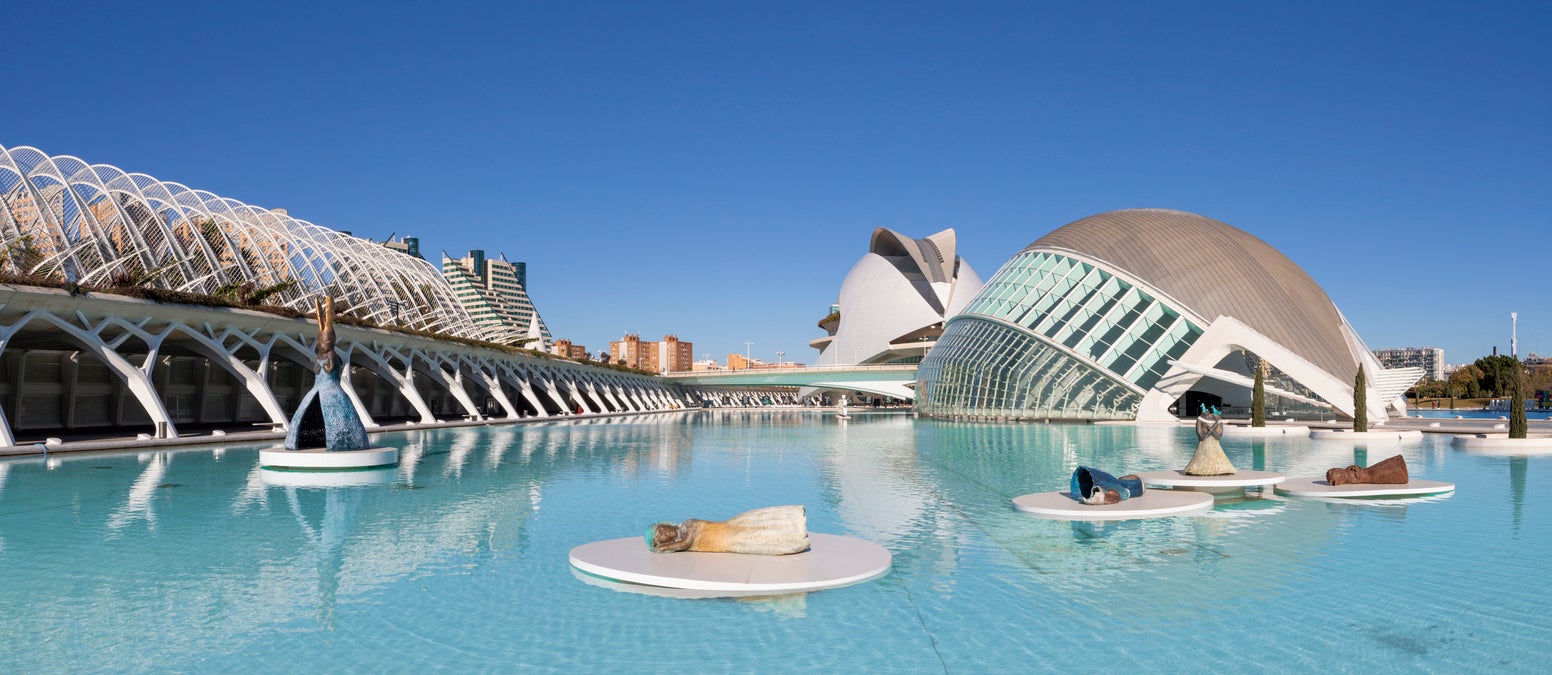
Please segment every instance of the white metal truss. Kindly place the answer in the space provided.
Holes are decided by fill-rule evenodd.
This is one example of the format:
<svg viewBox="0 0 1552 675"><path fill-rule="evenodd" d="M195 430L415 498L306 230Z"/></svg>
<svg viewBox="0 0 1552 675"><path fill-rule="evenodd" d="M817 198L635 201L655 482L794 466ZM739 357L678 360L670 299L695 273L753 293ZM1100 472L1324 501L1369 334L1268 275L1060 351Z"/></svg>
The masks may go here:
<svg viewBox="0 0 1552 675"><path fill-rule="evenodd" d="M429 262L286 214L103 164L92 165L72 156L49 156L33 147L0 148L0 242L6 251L0 266L13 272L48 275L84 285L100 284L123 274L149 286L211 295L222 286L250 282L261 289L294 280L297 285L274 296L275 303L306 311L317 294L332 294L341 310L370 321L474 339L492 338L465 310L438 269Z"/></svg>

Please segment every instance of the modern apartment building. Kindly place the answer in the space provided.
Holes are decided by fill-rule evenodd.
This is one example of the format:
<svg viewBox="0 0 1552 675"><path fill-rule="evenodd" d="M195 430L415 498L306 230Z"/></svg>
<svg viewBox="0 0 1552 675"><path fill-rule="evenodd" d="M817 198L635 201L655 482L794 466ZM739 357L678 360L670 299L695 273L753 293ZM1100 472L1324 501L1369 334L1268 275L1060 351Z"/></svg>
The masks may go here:
<svg viewBox="0 0 1552 675"><path fill-rule="evenodd" d="M590 357L585 346L573 344L571 340L565 339L561 339L555 341L551 350L552 353L563 358L576 359L586 359Z"/></svg>
<svg viewBox="0 0 1552 675"><path fill-rule="evenodd" d="M457 297L477 323L491 329L499 336L495 341L545 351L553 342L553 338L533 304L526 290L526 265L522 262L511 263L502 255L490 260L482 250L471 250L466 258L454 259L443 253L442 271Z"/></svg>
<svg viewBox="0 0 1552 675"><path fill-rule="evenodd" d="M1408 347L1373 350L1373 354L1380 364L1388 368L1418 367L1424 369L1427 379L1440 380L1445 378L1445 362L1443 349L1434 347Z"/></svg>
<svg viewBox="0 0 1552 675"><path fill-rule="evenodd" d="M632 367L653 372L685 372L693 370L693 343L681 341L674 335L666 335L661 342L643 342L637 334L625 334L620 341L610 342L610 355L611 361Z"/></svg>

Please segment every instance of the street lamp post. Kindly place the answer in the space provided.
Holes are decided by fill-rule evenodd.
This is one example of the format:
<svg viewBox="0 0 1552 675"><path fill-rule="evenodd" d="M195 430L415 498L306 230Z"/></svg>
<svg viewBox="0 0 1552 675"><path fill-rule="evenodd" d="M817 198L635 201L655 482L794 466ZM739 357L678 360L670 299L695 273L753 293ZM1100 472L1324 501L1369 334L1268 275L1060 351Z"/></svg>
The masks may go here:
<svg viewBox="0 0 1552 675"><path fill-rule="evenodd" d="M779 351L775 353L777 353L778 358L777 369L781 368L782 364L782 360L784 356L785 352L783 351Z"/></svg>

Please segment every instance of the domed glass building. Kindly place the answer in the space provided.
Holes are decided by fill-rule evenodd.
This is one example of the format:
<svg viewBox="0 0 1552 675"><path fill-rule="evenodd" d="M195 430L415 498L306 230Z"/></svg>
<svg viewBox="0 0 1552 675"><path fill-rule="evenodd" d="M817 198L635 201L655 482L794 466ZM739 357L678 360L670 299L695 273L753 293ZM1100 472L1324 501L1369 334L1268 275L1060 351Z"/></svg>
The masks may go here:
<svg viewBox="0 0 1552 675"><path fill-rule="evenodd" d="M1353 384L1360 363L1368 375L1369 416L1383 420L1405 390L1422 376L1421 368L1383 370L1320 286L1288 258L1251 234L1210 218L1174 210L1136 209L1104 213L1072 222L1035 241L1000 268L963 310L949 319L936 345L919 366L916 402L922 415L953 418L1165 420L1194 413L1200 405L1248 405L1255 367L1269 370L1267 392L1288 407L1318 408L1352 416Z"/></svg>

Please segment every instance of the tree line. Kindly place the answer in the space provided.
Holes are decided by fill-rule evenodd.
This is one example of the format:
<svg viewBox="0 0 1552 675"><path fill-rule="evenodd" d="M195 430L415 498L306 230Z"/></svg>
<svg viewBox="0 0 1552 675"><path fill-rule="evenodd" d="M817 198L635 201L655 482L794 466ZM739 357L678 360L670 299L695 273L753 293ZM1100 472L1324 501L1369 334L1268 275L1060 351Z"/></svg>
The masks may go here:
<svg viewBox="0 0 1552 675"><path fill-rule="evenodd" d="M1445 380L1425 380L1417 384L1410 393L1415 397L1426 398L1505 398L1513 394L1514 372L1515 367L1527 368L1523 372L1527 394L1534 399L1537 392L1544 392L1552 388L1552 366L1526 367L1509 355L1494 355L1480 358L1471 364L1458 368Z"/></svg>

